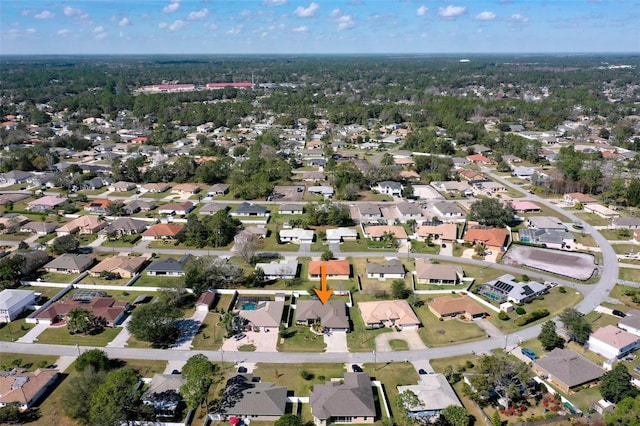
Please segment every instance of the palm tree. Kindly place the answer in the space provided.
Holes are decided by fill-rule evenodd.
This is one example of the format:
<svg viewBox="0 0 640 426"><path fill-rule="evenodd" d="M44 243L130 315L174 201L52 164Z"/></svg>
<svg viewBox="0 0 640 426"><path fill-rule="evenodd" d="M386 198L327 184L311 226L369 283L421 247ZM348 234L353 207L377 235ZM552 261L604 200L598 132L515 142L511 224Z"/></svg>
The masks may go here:
<svg viewBox="0 0 640 426"><path fill-rule="evenodd" d="M68 312L67 317L67 328L71 334L81 333L86 334L95 327L95 316L90 312L84 309L78 308L74 308Z"/></svg>
<svg viewBox="0 0 640 426"><path fill-rule="evenodd" d="M313 323L311 327L314 332L318 334L322 334L324 331L324 326L318 321L317 321Z"/></svg>
<svg viewBox="0 0 640 426"><path fill-rule="evenodd" d="M244 327L246 320L237 313L232 311L228 311L221 317L221 323L224 327L228 338L242 331Z"/></svg>

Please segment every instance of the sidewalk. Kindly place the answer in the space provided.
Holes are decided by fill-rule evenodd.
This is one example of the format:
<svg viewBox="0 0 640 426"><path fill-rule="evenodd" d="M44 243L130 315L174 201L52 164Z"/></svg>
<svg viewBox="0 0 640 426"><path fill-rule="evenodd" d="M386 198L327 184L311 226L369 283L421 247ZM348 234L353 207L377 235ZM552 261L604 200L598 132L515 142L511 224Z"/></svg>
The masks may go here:
<svg viewBox="0 0 640 426"><path fill-rule="evenodd" d="M112 341L108 343L106 347L111 348L124 348L129 340L130 336L127 326L132 317L130 314L126 320L122 324L122 328L120 332Z"/></svg>

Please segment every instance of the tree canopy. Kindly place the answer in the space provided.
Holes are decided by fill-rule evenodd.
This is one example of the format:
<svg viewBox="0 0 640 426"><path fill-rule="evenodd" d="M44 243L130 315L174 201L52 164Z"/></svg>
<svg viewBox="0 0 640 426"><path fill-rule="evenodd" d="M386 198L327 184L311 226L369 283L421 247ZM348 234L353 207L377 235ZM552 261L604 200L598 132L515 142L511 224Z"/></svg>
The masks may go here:
<svg viewBox="0 0 640 426"><path fill-rule="evenodd" d="M182 370L182 376L186 381L179 390L184 399L189 409L195 409L200 404L207 399L208 391L213 379L212 376L215 370L215 366L209 361L207 357L201 354L197 354L188 359Z"/></svg>
<svg viewBox="0 0 640 426"><path fill-rule="evenodd" d="M504 205L499 199L493 198L485 198L477 201L470 205L470 210L469 219L478 221L482 225L502 227L513 223L514 221L515 212L512 206L508 204Z"/></svg>
<svg viewBox="0 0 640 426"><path fill-rule="evenodd" d="M158 345L165 345L174 341L178 334L178 329L176 326L176 320L181 317L181 311L161 301L160 302L147 304L139 307L133 311L131 319L128 324L128 329L135 338Z"/></svg>
<svg viewBox="0 0 640 426"><path fill-rule="evenodd" d="M542 345L545 350L549 351L555 348L560 348L564 347L564 339L556 333L556 326L555 322L551 321L546 321L542 326L540 334L538 335L538 339Z"/></svg>
<svg viewBox="0 0 640 426"><path fill-rule="evenodd" d="M616 404L626 398L634 398L640 394L640 392L631 383L631 377L625 365L621 363L617 363L612 369L604 374L601 379L601 383L599 389L600 393L604 399Z"/></svg>
<svg viewBox="0 0 640 426"><path fill-rule="evenodd" d="M95 391L91 397L89 414L90 424L94 426L115 426L119 425L128 418L129 410L137 399L135 393L136 386L139 380L138 374L133 370L129 368L123 368L111 372L107 375L104 381Z"/></svg>
<svg viewBox="0 0 640 426"><path fill-rule="evenodd" d="M586 319L582 313L573 308L567 308L560 314L559 318L562 323L570 341L574 341L582 345L584 345L588 340L592 332L591 322L590 324Z"/></svg>

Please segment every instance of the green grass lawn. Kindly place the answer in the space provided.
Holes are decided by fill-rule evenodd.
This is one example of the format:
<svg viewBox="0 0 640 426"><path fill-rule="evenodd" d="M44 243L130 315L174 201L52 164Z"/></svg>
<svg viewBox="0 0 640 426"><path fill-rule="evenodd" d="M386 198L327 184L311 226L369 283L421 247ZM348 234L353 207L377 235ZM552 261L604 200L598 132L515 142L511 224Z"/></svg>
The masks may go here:
<svg viewBox="0 0 640 426"><path fill-rule="evenodd" d="M625 254L633 252L634 253L638 253L640 250L640 245L634 244L612 244L612 247L617 254Z"/></svg>
<svg viewBox="0 0 640 426"><path fill-rule="evenodd" d="M640 270L638 269L626 268L620 267L619 270L619 278L623 280L630 281L640 282Z"/></svg>
<svg viewBox="0 0 640 426"><path fill-rule="evenodd" d="M105 328L100 334L94 335L71 335L66 327L52 328L50 327L40 334L36 343L43 344L74 345L104 347L123 329L117 327L115 328Z"/></svg>
<svg viewBox="0 0 640 426"><path fill-rule="evenodd" d="M18 353L3 353L0 362L0 370L10 370L16 367L24 368L28 371L34 371L39 368L45 368L50 367L55 364L55 363L58 358L57 356L49 355L22 354Z"/></svg>
<svg viewBox="0 0 640 426"><path fill-rule="evenodd" d="M633 231L630 231L626 229L604 229L598 231L608 240L627 240L631 243L633 235Z"/></svg>
<svg viewBox="0 0 640 426"><path fill-rule="evenodd" d="M343 364L339 363L325 364L297 364L293 363L281 364L276 364L258 363L253 373L255 377L260 377L263 382L273 382L280 386L284 386L293 391L295 396L308 396L308 395L314 384L323 383L333 378L340 378L344 377L345 368ZM300 374L303 370L312 374L313 378L309 380L303 379Z"/></svg>
<svg viewBox="0 0 640 426"><path fill-rule="evenodd" d="M13 241L22 241L28 238L33 235L30 233L23 233L17 232L15 233L5 233L0 235L0 239L4 240Z"/></svg>
<svg viewBox="0 0 640 426"><path fill-rule="evenodd" d="M131 278L123 278L108 280L100 276L96 277L89 275L85 276L80 282L82 284L104 285L117 286L124 286L127 282L131 280Z"/></svg>
<svg viewBox="0 0 640 426"><path fill-rule="evenodd" d="M592 247L597 247L598 245L592 235L586 234L576 234L574 233L576 243L581 244L585 246Z"/></svg>
<svg viewBox="0 0 640 426"><path fill-rule="evenodd" d="M139 243L141 239L141 235L126 235L114 240L108 239L103 242L101 246L108 247L132 247Z"/></svg>
<svg viewBox="0 0 640 426"><path fill-rule="evenodd" d="M35 324L27 323L24 318L15 320L9 323L4 323L0 325L0 341L14 341L22 337L30 330L35 326Z"/></svg>
<svg viewBox="0 0 640 426"><path fill-rule="evenodd" d="M393 339L388 342L393 351L404 351L409 350L409 348L408 343L404 340L397 339Z"/></svg>
<svg viewBox="0 0 640 426"><path fill-rule="evenodd" d="M224 338L225 331L223 327L219 325L220 321L221 315L216 313L209 313L205 318L192 342L193 349L200 350L218 350L221 348Z"/></svg>
<svg viewBox="0 0 640 426"><path fill-rule="evenodd" d="M535 300L530 303L523 304L523 308L528 312L544 308L549 309L550 315L524 326L527 327L546 321L562 312L565 308L574 306L583 298L582 294L570 288L566 288L566 293L560 293L559 286L551 290L548 294L544 295L542 300ZM511 319L506 321L500 320L497 314L491 314L488 319L504 333L512 333L522 328L514 324L513 320L519 316L513 311L509 315Z"/></svg>
<svg viewBox="0 0 640 426"><path fill-rule="evenodd" d="M181 283L184 282L184 277L177 277L155 276L149 276L143 271L139 278L134 282L133 287L152 287L173 288L180 287Z"/></svg>
<svg viewBox="0 0 640 426"><path fill-rule="evenodd" d="M324 352L326 347L324 340L322 335L316 335L310 331L309 327L303 326L292 326L287 329L287 333L291 336L286 338L279 337L277 348L278 352Z"/></svg>
<svg viewBox="0 0 640 426"><path fill-rule="evenodd" d="M397 400L398 393L397 386L413 385L417 383L419 378L413 365L409 363L396 362L387 364L381 363L374 364L372 363L364 363L363 370L369 374L372 379L382 381L388 401L390 406L392 418L396 418L402 412Z"/></svg>
<svg viewBox="0 0 640 426"><path fill-rule="evenodd" d="M40 280L45 282L64 283L69 283L75 279L79 277L80 274L70 274L56 273L48 272L39 276ZM58 289L59 292L62 289Z"/></svg>
<svg viewBox="0 0 640 426"><path fill-rule="evenodd" d="M368 294L373 294L382 291L390 294L391 286L393 279L388 279L383 281L367 278L366 269L367 262L383 263L381 264L387 263L383 257L375 257L375 255L369 258L353 258L352 262L354 274L359 275L361 280L363 293ZM412 279L410 271L415 270L415 265L413 259L409 258L405 258L397 257L404 265L407 272L404 281L407 289L410 289L412 285Z"/></svg>
<svg viewBox="0 0 640 426"><path fill-rule="evenodd" d="M455 319L440 321L429 309L426 303L422 306L414 309L422 324L418 331L420 336L427 347L434 347L478 340L486 338L486 332L473 322L465 322Z"/></svg>
<svg viewBox="0 0 640 426"><path fill-rule="evenodd" d="M438 244L434 244L428 245L427 243L414 240L411 240L411 253L418 253L435 254L433 255L439 254L441 246Z"/></svg>
<svg viewBox="0 0 640 426"><path fill-rule="evenodd" d="M259 249L266 251L273 251L278 252L282 251L293 252L297 251L301 248L299 244L289 243L279 243L276 234L272 232L270 236L266 238L260 240L262 247Z"/></svg>
<svg viewBox="0 0 640 426"><path fill-rule="evenodd" d="M41 294L41 296L49 299L58 293L64 288L53 287L31 286L19 286L18 289L25 290L30 290L35 292Z"/></svg>
<svg viewBox="0 0 640 426"><path fill-rule="evenodd" d="M636 309L640 309L640 303L633 302L632 298L634 294L640 296L640 289L628 286L615 285L610 293L610 297L615 298L621 301L625 305L631 308Z"/></svg>
<svg viewBox="0 0 640 426"><path fill-rule="evenodd" d="M611 224L611 220L603 218L593 213L579 212L581 213L573 213L578 217L583 220L587 223L593 226L607 226Z"/></svg>
<svg viewBox="0 0 640 426"><path fill-rule="evenodd" d="M256 348L253 344L246 344L238 347L237 350L241 352L253 352L257 349Z"/></svg>

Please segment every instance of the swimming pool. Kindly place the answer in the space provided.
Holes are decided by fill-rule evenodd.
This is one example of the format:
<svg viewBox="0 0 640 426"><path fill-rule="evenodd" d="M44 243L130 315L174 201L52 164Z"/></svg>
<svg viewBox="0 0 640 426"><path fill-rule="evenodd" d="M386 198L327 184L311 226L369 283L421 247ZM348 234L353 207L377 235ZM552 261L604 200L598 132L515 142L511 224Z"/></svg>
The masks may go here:
<svg viewBox="0 0 640 426"><path fill-rule="evenodd" d="M244 302L241 306L243 311L244 310L256 310L257 304L258 303L248 301L246 302Z"/></svg>

